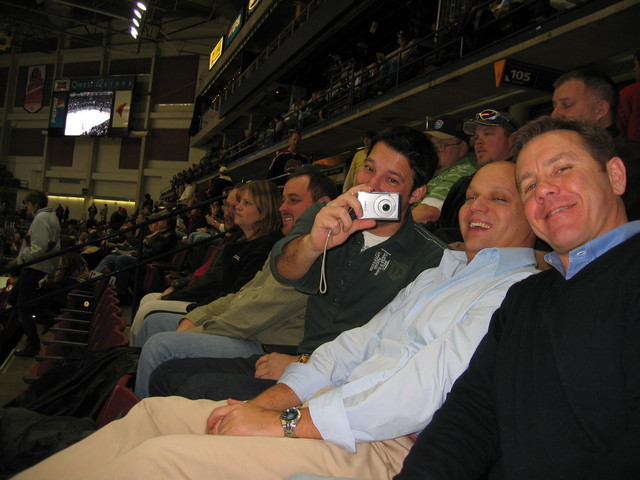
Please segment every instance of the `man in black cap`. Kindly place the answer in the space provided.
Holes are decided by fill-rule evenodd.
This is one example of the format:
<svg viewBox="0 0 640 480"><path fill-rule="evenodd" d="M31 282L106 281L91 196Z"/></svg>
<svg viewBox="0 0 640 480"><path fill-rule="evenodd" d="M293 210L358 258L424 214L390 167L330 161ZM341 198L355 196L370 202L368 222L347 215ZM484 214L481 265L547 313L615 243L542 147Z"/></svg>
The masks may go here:
<svg viewBox="0 0 640 480"><path fill-rule="evenodd" d="M355 154L351 162L349 170L345 178L342 191L344 193L352 187L355 186L355 178L359 169L364 165L364 162L369 152L373 138L376 136L376 132L370 130L365 132L362 139L363 141L363 147L360 147Z"/></svg>
<svg viewBox="0 0 640 480"><path fill-rule="evenodd" d="M438 220L444 202L451 188L461 178L475 174L476 168L469 158L469 136L463 132L463 122L456 117L448 115L444 115L434 120L427 120L427 132L437 151L439 160L438 172L427 185L427 194L412 211L412 215L415 221L423 223Z"/></svg>
<svg viewBox="0 0 640 480"><path fill-rule="evenodd" d="M474 137L474 147L478 169L491 162L511 160L511 136L521 125L508 113L492 109L486 109L476 114L472 119L463 122L463 132ZM472 179L471 175L459 179L451 188L442 206L440 217L437 222L431 222L427 225L428 229L436 234L448 243L462 241L458 219L458 213L465 200L467 189Z"/></svg>

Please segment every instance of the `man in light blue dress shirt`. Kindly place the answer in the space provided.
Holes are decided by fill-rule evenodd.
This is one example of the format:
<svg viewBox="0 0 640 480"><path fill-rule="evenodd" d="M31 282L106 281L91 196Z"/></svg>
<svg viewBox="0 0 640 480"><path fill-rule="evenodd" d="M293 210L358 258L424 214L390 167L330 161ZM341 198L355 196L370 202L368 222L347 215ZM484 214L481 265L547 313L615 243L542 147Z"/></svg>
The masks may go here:
<svg viewBox="0 0 640 480"><path fill-rule="evenodd" d="M472 181L460 217L466 252L446 251L439 267L423 272L366 325L347 331L317 349L306 364L291 363L278 384L246 403L230 399L228 403L203 400L193 401L177 397L154 397L144 400L124 418L24 473L22 478L55 478L58 473L66 478L135 478L140 475L161 478L279 479L297 471L387 480L398 471L413 442L410 435L424 429L486 332L490 318L511 285L535 273L534 236L524 217L514 178L514 164L497 161L479 170Z"/></svg>

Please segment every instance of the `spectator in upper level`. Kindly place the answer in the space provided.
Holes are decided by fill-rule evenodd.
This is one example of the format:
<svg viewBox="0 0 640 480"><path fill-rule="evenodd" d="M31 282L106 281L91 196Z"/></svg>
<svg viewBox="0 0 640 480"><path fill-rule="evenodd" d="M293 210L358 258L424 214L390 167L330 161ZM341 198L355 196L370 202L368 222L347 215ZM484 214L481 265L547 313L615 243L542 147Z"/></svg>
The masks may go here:
<svg viewBox="0 0 640 480"><path fill-rule="evenodd" d="M377 134L374 130L370 130L365 132L362 139L364 145L358 149L352 160L343 185L343 193L355 186L355 178L358 172L362 167L371 147L372 141Z"/></svg>
<svg viewBox="0 0 640 480"><path fill-rule="evenodd" d="M143 210L147 210L146 214L149 215L152 213L154 202L149 193L145 193L143 202L142 203L142 208Z"/></svg>
<svg viewBox="0 0 640 480"><path fill-rule="evenodd" d="M232 178L228 175L229 169L224 166L220 166L218 173L209 181L209 187L207 193L210 198L218 197L222 196L225 188L233 186Z"/></svg>
<svg viewBox="0 0 640 480"><path fill-rule="evenodd" d="M302 137L301 133L297 131L292 131L289 137L289 144L287 148L283 150L277 151L270 165L267 175L267 179L275 179L271 180L278 185L284 185L286 179L282 175L292 172L294 168L311 162L311 157L298 152L302 141Z"/></svg>
<svg viewBox="0 0 640 480"><path fill-rule="evenodd" d="M463 132L461 120L453 116L445 115L432 122L428 122L427 131L438 153L439 164L437 174L427 183L427 194L412 211L414 220L421 223L438 220L444 202L451 188L460 178L475 174L476 168L469 156L469 136Z"/></svg>
<svg viewBox="0 0 640 480"><path fill-rule="evenodd" d="M178 198L177 203L186 205L192 198L195 198L195 186L191 178L187 178L185 181L185 186L183 191L180 197Z"/></svg>
<svg viewBox="0 0 640 480"><path fill-rule="evenodd" d="M640 142L629 139L616 127L615 122L619 101L617 88L613 81L605 74L596 70L584 69L568 72L558 78L554 84L553 103L554 109L551 116L557 118L592 122L608 131L613 138L617 152L625 165L627 179L626 188L621 197L624 203L629 220L635 220L640 219Z"/></svg>
<svg viewBox="0 0 640 480"><path fill-rule="evenodd" d="M106 225L107 221L108 211L108 204L107 206L106 202L100 210L100 221L102 225Z"/></svg>
<svg viewBox="0 0 640 480"><path fill-rule="evenodd" d="M109 222L109 234L120 230L121 226L126 222L127 218L127 211L125 207L121 207L115 211L111 216Z"/></svg>
<svg viewBox="0 0 640 480"><path fill-rule="evenodd" d="M617 125L626 136L636 141L640 141L640 49L633 54L633 66L636 82L624 88L620 91L620 102L617 117Z"/></svg>

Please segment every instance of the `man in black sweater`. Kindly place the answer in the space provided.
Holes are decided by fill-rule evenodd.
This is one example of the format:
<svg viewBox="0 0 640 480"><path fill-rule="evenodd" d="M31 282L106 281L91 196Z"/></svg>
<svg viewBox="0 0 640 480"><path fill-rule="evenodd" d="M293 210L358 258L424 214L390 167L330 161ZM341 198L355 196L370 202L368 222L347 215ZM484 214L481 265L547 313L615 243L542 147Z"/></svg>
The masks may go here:
<svg viewBox="0 0 640 480"><path fill-rule="evenodd" d="M419 437L396 480L419 479L476 479L486 473L490 479L640 479L640 298L637 289L640 284L640 221L628 222L620 195L625 191L626 173L622 160L616 154L612 137L604 130L591 124L544 117L529 124L515 134L516 179L528 221L535 233L555 249L546 259L555 267L514 285L493 317L488 332L473 357L468 369L457 381L443 406Z"/></svg>

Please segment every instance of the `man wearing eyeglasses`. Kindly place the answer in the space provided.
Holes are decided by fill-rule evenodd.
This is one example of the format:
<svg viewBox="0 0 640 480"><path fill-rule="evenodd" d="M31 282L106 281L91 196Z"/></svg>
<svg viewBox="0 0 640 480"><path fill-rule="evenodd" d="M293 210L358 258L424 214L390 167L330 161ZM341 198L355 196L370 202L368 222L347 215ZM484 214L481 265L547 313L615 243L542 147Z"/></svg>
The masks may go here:
<svg viewBox="0 0 640 480"><path fill-rule="evenodd" d="M463 123L463 132L468 135L472 135L474 139L474 147L478 168L492 162L511 160L511 136L520 126L516 120L508 113L492 109L485 109ZM465 200L466 192L473 176L469 175L461 178L452 186L442 206L440 217L437 222L428 224L427 229L435 233L448 243L462 241L458 219L458 213Z"/></svg>
<svg viewBox="0 0 640 480"><path fill-rule="evenodd" d="M432 122L427 121L427 132L436 149L439 161L437 174L427 185L427 194L411 212L415 221L423 223L438 220L444 201L452 186L462 177L473 175L477 169L468 157L469 149L469 137L462 131L462 121L453 116L445 115Z"/></svg>

